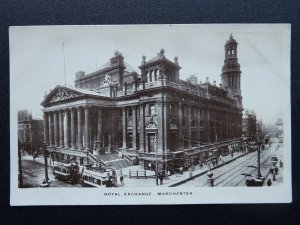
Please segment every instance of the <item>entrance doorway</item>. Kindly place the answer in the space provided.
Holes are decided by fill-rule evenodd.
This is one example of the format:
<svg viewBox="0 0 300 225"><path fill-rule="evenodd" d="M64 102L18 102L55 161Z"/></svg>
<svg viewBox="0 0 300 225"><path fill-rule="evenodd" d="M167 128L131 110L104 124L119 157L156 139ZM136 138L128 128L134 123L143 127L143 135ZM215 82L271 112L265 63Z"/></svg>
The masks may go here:
<svg viewBox="0 0 300 225"><path fill-rule="evenodd" d="M148 133L147 136L147 151L148 153L153 152L155 152L155 133Z"/></svg>

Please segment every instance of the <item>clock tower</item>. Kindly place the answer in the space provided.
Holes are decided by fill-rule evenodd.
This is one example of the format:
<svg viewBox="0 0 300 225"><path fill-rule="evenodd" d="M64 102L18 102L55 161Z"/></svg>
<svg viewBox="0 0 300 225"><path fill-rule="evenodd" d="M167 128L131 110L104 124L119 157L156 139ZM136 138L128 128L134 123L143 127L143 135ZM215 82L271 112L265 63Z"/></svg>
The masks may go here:
<svg viewBox="0 0 300 225"><path fill-rule="evenodd" d="M224 64L222 68L222 72L221 76L222 80L222 87L228 90L229 94L234 98L235 98L240 105L242 105L241 86L241 80L240 82L241 75L240 64L238 63L237 52L237 46L238 44L231 34L225 45L225 57Z"/></svg>

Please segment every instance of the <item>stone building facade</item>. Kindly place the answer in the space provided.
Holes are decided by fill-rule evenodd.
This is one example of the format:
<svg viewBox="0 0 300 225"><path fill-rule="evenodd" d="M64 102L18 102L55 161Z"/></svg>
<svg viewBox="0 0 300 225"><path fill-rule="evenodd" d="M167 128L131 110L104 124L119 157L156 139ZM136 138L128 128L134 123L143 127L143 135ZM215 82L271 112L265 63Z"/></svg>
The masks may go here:
<svg viewBox="0 0 300 225"><path fill-rule="evenodd" d="M31 114L27 116L26 116L18 121L18 140L20 145L21 143L21 148L30 154L33 155L34 152L39 150L43 145L43 138L44 140L43 131L43 120L41 119L33 119Z"/></svg>
<svg viewBox="0 0 300 225"><path fill-rule="evenodd" d="M76 74L75 87L57 86L47 95L42 103L44 113L45 139L49 150L58 158L72 158L83 164L89 161L101 161L101 155L118 152L122 156L131 159L138 159L139 165L144 168L154 168L157 161L160 169L168 168L173 171L186 164L198 162L201 157L217 147L227 145L241 138L242 132L242 100L240 86L240 68L237 58L237 43L231 35L225 46L225 58L222 73L222 85L218 86L207 81L201 84L195 84L180 79L180 67L177 56L173 61L166 59L163 48L155 57L148 60L143 55L139 73L133 71L127 66L121 53L117 52L105 66L93 73L87 75L81 71Z"/></svg>

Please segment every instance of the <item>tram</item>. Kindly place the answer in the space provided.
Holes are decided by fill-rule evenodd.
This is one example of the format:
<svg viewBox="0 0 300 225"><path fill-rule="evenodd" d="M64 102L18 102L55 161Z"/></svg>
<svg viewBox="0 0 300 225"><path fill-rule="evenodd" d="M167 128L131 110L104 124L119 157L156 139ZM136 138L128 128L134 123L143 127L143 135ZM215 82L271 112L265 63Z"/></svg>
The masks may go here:
<svg viewBox="0 0 300 225"><path fill-rule="evenodd" d="M85 187L99 187L97 188L112 187L117 186L116 174L116 170L114 168L94 166L88 165L87 166L86 165L82 174L82 186Z"/></svg>
<svg viewBox="0 0 300 225"><path fill-rule="evenodd" d="M55 178L69 183L74 184L78 183L80 179L79 166L78 167L77 162L75 163L71 163L67 161L56 161L58 162L54 162L53 173L53 174L55 177Z"/></svg>

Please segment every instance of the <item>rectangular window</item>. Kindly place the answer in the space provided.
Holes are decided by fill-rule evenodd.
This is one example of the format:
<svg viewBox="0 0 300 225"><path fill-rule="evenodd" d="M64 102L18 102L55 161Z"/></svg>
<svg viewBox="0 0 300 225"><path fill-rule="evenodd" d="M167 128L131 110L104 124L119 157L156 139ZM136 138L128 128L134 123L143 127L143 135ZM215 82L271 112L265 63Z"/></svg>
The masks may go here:
<svg viewBox="0 0 300 225"><path fill-rule="evenodd" d="M132 117L132 108L131 107L127 109L129 110L126 112L128 112L128 116L131 117Z"/></svg>
<svg viewBox="0 0 300 225"><path fill-rule="evenodd" d="M155 115L155 105L153 104L149 104L149 115Z"/></svg>

